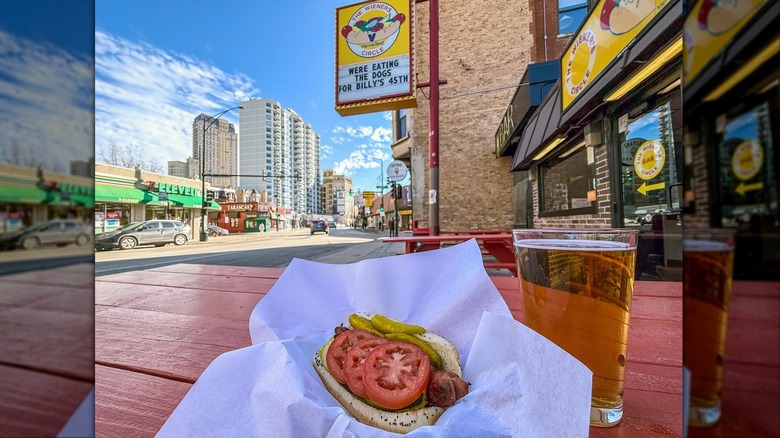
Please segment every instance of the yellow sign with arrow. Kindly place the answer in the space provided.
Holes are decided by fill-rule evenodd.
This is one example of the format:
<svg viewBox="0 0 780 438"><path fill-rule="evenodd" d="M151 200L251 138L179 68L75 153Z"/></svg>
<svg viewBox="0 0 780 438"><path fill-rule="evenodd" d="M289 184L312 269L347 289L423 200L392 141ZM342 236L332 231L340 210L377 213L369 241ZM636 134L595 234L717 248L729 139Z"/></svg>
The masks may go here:
<svg viewBox="0 0 780 438"><path fill-rule="evenodd" d="M662 182L648 185L646 182L643 182L642 185L637 188L637 192L641 193L643 195L647 195L647 192L651 191L660 190L665 188L665 182Z"/></svg>
<svg viewBox="0 0 780 438"><path fill-rule="evenodd" d="M746 192L752 191L759 190L763 189L763 182L759 182L748 184L742 182L736 187L735 192L742 196L744 196Z"/></svg>

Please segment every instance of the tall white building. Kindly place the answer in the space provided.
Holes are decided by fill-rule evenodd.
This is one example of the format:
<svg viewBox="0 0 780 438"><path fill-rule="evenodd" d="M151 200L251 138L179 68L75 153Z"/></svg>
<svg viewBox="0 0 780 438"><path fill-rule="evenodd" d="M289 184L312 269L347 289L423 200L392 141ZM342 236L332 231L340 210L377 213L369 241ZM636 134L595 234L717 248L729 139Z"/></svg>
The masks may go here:
<svg viewBox="0 0 780 438"><path fill-rule="evenodd" d="M201 114L193 120L192 156L194 160L201 160L201 154L204 138L203 134L204 122L206 127L205 144L205 174L213 174L234 175L238 174L237 168L238 150L238 135L233 124L221 119L213 121L206 114ZM228 187L235 188L237 184L237 177L206 177L206 181L217 187Z"/></svg>
<svg viewBox="0 0 780 438"><path fill-rule="evenodd" d="M244 108L239 110L239 123L241 130L239 141L239 177L238 185L243 189L254 189L260 193L267 192L268 200L281 208L291 210L298 215L322 213L318 195L320 188L320 136L292 109L284 108L276 101L268 99L253 99L239 103Z"/></svg>

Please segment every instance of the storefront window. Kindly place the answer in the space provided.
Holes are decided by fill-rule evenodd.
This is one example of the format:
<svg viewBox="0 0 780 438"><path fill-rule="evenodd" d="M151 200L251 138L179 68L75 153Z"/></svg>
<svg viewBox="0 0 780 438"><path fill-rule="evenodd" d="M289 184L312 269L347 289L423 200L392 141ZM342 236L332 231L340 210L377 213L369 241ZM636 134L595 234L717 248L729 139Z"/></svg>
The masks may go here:
<svg viewBox="0 0 780 438"><path fill-rule="evenodd" d="M626 226L633 226L651 224L653 215L670 213L679 209L679 198L668 199L669 188L680 180L681 174L679 167L682 160L678 160L679 146L675 144L672 120L672 108L669 101L633 119L627 116L624 128L620 133L621 173L624 221Z"/></svg>
<svg viewBox="0 0 780 438"><path fill-rule="evenodd" d="M741 226L748 229L751 219L766 216L773 216L777 211L777 190L771 184L776 180L774 164L771 121L767 104L763 104L733 118L725 124L719 146L719 156L720 184L723 226Z"/></svg>
<svg viewBox="0 0 780 438"><path fill-rule="evenodd" d="M596 213L596 202L592 164L589 164L587 148L581 147L574 152L562 154L562 156L540 165L540 216L556 216L578 214Z"/></svg>

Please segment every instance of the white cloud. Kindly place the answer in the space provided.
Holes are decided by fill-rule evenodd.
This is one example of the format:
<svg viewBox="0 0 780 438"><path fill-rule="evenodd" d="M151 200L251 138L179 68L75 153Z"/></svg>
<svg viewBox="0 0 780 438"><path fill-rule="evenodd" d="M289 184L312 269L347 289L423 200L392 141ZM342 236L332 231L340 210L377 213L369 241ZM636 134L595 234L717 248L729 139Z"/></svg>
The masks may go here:
<svg viewBox="0 0 780 438"><path fill-rule="evenodd" d="M388 122L391 122L392 120L392 113L391 111L387 111L383 113L383 119Z"/></svg>
<svg viewBox="0 0 780 438"><path fill-rule="evenodd" d="M192 155L192 122L201 112L211 115L225 109L237 106L239 102L259 93L251 79L242 74L229 74L205 62L184 54L166 52L149 44L133 42L98 30L95 35L95 144L98 152L113 143L138 145L165 167L168 160L183 160ZM237 112L226 114L224 118L235 123L237 119Z"/></svg>
<svg viewBox="0 0 780 438"><path fill-rule="evenodd" d="M0 69L3 73L0 77L0 131L4 133L0 141L0 148L5 152L10 151L14 146L43 154L42 163L47 169L68 172L70 160L86 160L94 154L93 144L92 101L93 72L90 59L66 52L60 48L44 44L38 44L0 31Z"/></svg>

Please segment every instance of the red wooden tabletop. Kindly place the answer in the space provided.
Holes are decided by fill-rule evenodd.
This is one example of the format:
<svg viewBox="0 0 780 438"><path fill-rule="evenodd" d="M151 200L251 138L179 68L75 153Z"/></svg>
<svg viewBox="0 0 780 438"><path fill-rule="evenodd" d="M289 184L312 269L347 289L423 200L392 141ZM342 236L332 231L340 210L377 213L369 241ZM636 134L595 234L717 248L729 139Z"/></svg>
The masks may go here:
<svg viewBox="0 0 780 438"><path fill-rule="evenodd" d="M250 345L248 322L251 311L280 275L283 269L193 265L179 265L100 277L96 278L95 319L96 433L100 436L115 437L154 436L204 369L221 353ZM682 299L680 282L636 282L630 329L625 395L625 415L621 425L607 429L591 428L591 436L622 437L648 436L655 437L681 436ZM516 277L491 277L516 319L522 320L521 304Z"/></svg>
<svg viewBox="0 0 780 438"><path fill-rule="evenodd" d="M93 302L94 268L92 264L79 264L60 268L34 271L3 276L0 282L0 436L56 436L74 413L94 385L93 342Z"/></svg>

